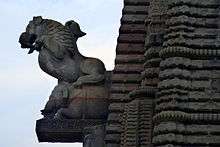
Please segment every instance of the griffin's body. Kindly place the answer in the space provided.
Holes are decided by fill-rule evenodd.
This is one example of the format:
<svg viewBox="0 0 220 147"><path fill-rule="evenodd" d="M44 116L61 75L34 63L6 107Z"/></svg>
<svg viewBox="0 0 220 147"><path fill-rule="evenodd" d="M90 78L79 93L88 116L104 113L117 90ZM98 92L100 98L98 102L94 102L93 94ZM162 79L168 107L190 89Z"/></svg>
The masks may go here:
<svg viewBox="0 0 220 147"><path fill-rule="evenodd" d="M76 42L78 38L83 36L86 34L81 31L79 26L76 22L72 21L68 21L65 26L58 22L53 20L47 19L43 19L40 17L34 17L32 21L30 21L26 29L26 32L22 33L19 40L22 48L30 48L29 54L35 50L39 51L39 59L38 57L40 67L43 71L56 78L59 82L57 86L54 89L46 106L44 111L48 112L53 110L57 110L61 108L63 99L68 97L68 91L70 87L79 86L83 84L96 83L103 82L105 79L105 74L106 70L104 65L99 59L84 57L78 50Z"/></svg>

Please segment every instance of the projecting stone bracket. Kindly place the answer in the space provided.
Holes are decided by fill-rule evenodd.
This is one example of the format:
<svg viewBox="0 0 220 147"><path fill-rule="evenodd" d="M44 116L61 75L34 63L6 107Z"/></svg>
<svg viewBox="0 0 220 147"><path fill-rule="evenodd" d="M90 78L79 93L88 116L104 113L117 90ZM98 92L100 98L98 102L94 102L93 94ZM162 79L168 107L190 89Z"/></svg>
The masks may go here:
<svg viewBox="0 0 220 147"><path fill-rule="evenodd" d="M51 119L46 119L44 118L36 121L36 131L39 142L63 142L70 143L77 142L81 142L85 143L84 146L88 143L91 138L91 137L96 140L100 140L100 137L105 128L105 120L97 119L83 119L73 120L67 119L63 120ZM96 130L96 132L92 131ZM92 129L93 128L94 128L96 129ZM102 141L101 144L103 143Z"/></svg>

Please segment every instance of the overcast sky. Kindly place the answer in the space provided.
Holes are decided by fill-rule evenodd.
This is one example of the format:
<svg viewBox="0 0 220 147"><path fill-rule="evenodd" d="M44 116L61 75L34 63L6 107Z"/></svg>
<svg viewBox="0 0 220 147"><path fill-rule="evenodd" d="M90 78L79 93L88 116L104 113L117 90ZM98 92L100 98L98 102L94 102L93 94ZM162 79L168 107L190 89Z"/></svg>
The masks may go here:
<svg viewBox="0 0 220 147"><path fill-rule="evenodd" d="M107 69L111 70L114 66L115 50L121 14L122 4L122 0L0 0L0 47L1 51L0 58L0 90L1 94L0 99L0 115L0 147L79 147L82 145L76 144L58 144L38 143L35 132L35 121L40 118L41 118L40 111L44 106L53 88L56 84L56 79L53 78L44 73L39 67L37 59L38 53L36 52L30 55L27 55L28 50L21 49L18 40L20 33L23 32L26 26L33 16L41 15L44 18L54 19L64 23L69 20L75 20L81 25L81 29L88 34L87 35L78 40L78 46L81 53L86 56L96 57L102 60L105 64Z"/></svg>

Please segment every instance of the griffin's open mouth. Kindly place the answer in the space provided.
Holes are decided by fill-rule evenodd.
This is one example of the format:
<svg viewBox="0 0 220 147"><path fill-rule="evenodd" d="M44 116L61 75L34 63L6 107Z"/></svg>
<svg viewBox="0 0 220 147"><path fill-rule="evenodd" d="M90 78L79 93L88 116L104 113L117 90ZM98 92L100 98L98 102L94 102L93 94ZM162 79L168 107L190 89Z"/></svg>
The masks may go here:
<svg viewBox="0 0 220 147"><path fill-rule="evenodd" d="M35 46L33 45L37 37L35 34L31 34L24 32L23 32L20 37L19 40L20 45L21 43L21 48L32 48Z"/></svg>

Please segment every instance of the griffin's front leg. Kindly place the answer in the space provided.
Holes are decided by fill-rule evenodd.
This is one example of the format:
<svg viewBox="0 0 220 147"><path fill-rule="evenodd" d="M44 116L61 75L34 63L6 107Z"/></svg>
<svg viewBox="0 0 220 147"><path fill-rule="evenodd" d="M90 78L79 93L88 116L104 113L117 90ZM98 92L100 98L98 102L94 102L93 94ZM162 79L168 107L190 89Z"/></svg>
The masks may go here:
<svg viewBox="0 0 220 147"><path fill-rule="evenodd" d="M87 75L79 77L77 81L74 83L73 84L74 87L79 87L84 84L95 84L101 82L103 82L105 79L105 75L99 74L94 74L92 75Z"/></svg>

